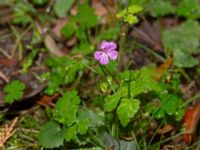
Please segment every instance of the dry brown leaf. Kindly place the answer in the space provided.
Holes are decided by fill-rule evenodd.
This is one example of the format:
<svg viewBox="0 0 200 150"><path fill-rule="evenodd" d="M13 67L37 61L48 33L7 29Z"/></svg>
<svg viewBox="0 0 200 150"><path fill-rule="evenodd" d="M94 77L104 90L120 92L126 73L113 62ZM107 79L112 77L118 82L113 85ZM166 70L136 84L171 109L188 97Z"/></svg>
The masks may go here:
<svg viewBox="0 0 200 150"><path fill-rule="evenodd" d="M160 65L156 70L156 71L154 75L154 79L156 80L160 80L166 72L170 67L171 66L173 61L172 62L172 58L169 58L166 62Z"/></svg>
<svg viewBox="0 0 200 150"><path fill-rule="evenodd" d="M55 27L54 25L52 32L53 30L53 32L57 37L61 38L61 32L60 32L62 28L66 25L67 21L66 19L58 19L56 22Z"/></svg>
<svg viewBox="0 0 200 150"><path fill-rule="evenodd" d="M47 95L44 95L37 103L41 106L47 107L48 106L54 107L54 105L53 101L58 98L59 94L57 93L55 93L55 94L51 96Z"/></svg>
<svg viewBox="0 0 200 150"><path fill-rule="evenodd" d="M183 140L188 144L190 144L192 142L193 138L193 136L197 127L198 122L200 119L200 102L199 102L193 106L190 106L185 113L183 121L183 126L186 131L186 132L183 136Z"/></svg>
<svg viewBox="0 0 200 150"><path fill-rule="evenodd" d="M169 125L171 124L166 124L163 128L159 129L158 132L160 134L164 134L169 132L173 130L174 129L173 126Z"/></svg>
<svg viewBox="0 0 200 150"><path fill-rule="evenodd" d="M95 1L93 1L92 4L92 6L95 10L95 14L98 16L106 16L108 13L107 9L102 5L102 3Z"/></svg>
<svg viewBox="0 0 200 150"><path fill-rule="evenodd" d="M49 51L50 53L56 56L61 56L65 55L61 52L53 38L47 33L44 33L44 30L41 25L37 22L36 21L36 26L40 34L43 35L45 34L44 38L44 42L46 47Z"/></svg>

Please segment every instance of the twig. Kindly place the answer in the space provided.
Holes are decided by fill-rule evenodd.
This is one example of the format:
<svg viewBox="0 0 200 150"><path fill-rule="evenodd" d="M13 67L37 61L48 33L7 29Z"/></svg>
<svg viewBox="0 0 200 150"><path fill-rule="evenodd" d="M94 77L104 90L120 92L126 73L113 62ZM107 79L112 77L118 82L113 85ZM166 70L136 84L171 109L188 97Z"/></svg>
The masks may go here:
<svg viewBox="0 0 200 150"><path fill-rule="evenodd" d="M4 73L0 71L0 78L1 78L7 83L9 83L9 79Z"/></svg>
<svg viewBox="0 0 200 150"><path fill-rule="evenodd" d="M0 52L6 57L9 59L12 59L12 56L7 53L1 48L0 47Z"/></svg>

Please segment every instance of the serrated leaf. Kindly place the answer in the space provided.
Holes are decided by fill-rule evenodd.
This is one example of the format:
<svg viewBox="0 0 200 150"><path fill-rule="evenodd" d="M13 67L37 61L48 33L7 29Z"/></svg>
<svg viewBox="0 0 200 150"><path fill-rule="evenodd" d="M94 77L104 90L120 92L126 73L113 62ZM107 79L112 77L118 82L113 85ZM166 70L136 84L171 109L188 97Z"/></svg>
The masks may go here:
<svg viewBox="0 0 200 150"><path fill-rule="evenodd" d="M3 92L7 93L7 95L5 97L5 102L10 104L14 102L16 100L18 100L23 97L24 92L23 91L25 88L25 84L22 82L18 80L14 80L16 81L13 81L9 84L4 87Z"/></svg>
<svg viewBox="0 0 200 150"><path fill-rule="evenodd" d="M69 142L70 141L76 138L76 132L77 134L76 128L77 130L77 124L74 125L69 127L68 127L66 131L65 140Z"/></svg>
<svg viewBox="0 0 200 150"><path fill-rule="evenodd" d="M56 104L55 108L56 112L55 110L55 116L56 116L62 120L64 119L64 122L69 126L73 124L75 121L76 123L77 114L79 107L80 99L77 95L77 92L76 91L72 91L70 92L64 93L62 97L60 98L59 99Z"/></svg>
<svg viewBox="0 0 200 150"><path fill-rule="evenodd" d="M89 120L87 119L83 119L85 120L81 120L78 124L78 126L77 130L80 135L81 133L81 135L86 133L89 128Z"/></svg>
<svg viewBox="0 0 200 150"><path fill-rule="evenodd" d="M141 71L141 73L137 80L131 82L130 85L130 89L131 93L130 91L131 96L133 96L133 97L143 93L147 93L151 91L160 91L160 87L158 83L154 80L152 78L152 73L150 73L147 69L143 68Z"/></svg>
<svg viewBox="0 0 200 150"><path fill-rule="evenodd" d="M57 16L62 17L66 17L67 15L67 13L71 7L74 2L74 0L57 0L55 1L54 10Z"/></svg>
<svg viewBox="0 0 200 150"><path fill-rule="evenodd" d="M140 101L136 99L133 99L123 98L120 103L118 108L117 109L117 114L119 118L120 122L121 123L123 127L127 126L130 121L130 119L134 117L134 115L138 112L140 104Z"/></svg>
<svg viewBox="0 0 200 150"><path fill-rule="evenodd" d="M174 54L174 64L178 67L192 67L198 63L197 60L191 55L195 54L200 51L199 47L198 49L199 44L199 40L200 34L199 36L200 31L200 27L198 23L199 22L189 20L181 24L181 25L170 30L164 31L163 34L163 39L164 47L169 50ZM188 59L187 60L187 61L184 60Z"/></svg>
<svg viewBox="0 0 200 150"><path fill-rule="evenodd" d="M132 81L130 85L130 89L131 93L130 93L132 97L134 97L140 94L144 93L144 94L149 92L152 91L157 91L159 90L159 86L156 81L152 80L154 79L146 78L145 77L140 80L136 81Z"/></svg>
<svg viewBox="0 0 200 150"><path fill-rule="evenodd" d="M115 95L108 96L105 98L105 102L104 107L105 111L110 112L114 110L117 106L121 97L121 95L117 93L113 94Z"/></svg>
<svg viewBox="0 0 200 150"><path fill-rule="evenodd" d="M63 145L64 140L66 132L66 129L65 128L61 129L60 125L55 122L51 121L44 125L44 126L41 131L39 135L39 141L41 145L45 148L58 148L59 146Z"/></svg>

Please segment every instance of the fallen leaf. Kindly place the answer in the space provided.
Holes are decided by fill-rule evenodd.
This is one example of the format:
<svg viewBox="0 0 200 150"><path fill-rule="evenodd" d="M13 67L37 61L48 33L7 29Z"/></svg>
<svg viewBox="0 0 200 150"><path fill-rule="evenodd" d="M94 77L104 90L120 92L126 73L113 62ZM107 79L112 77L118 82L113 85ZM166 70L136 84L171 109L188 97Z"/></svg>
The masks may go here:
<svg viewBox="0 0 200 150"><path fill-rule="evenodd" d="M55 26L53 28L53 32L57 37L61 38L61 33L60 32L62 28L66 25L67 21L66 19L58 19L56 22Z"/></svg>
<svg viewBox="0 0 200 150"><path fill-rule="evenodd" d="M57 93L55 93L55 94L51 96L47 95L42 96L38 102L37 100L37 104L40 104L38 105L46 107L49 106L54 107L54 105L53 101L58 98L59 94Z"/></svg>
<svg viewBox="0 0 200 150"><path fill-rule="evenodd" d="M158 81L158 79L159 81L162 77L170 67L171 66L173 61L172 62L172 58L169 58L166 62L160 65L156 70L155 74L154 75L154 79Z"/></svg>
<svg viewBox="0 0 200 150"><path fill-rule="evenodd" d="M173 130L174 128L172 125L168 124L166 124L163 128L159 129L158 132L160 134L164 134L169 132Z"/></svg>
<svg viewBox="0 0 200 150"><path fill-rule="evenodd" d="M183 127L186 131L186 132L183 136L183 141L185 141L185 143L190 144L192 142L195 131L197 127L198 122L200 119L200 102L197 102L195 105L191 106L186 110L183 121Z"/></svg>
<svg viewBox="0 0 200 150"><path fill-rule="evenodd" d="M97 1L93 1L92 4L92 6L95 10L95 14L98 16L106 16L108 13L107 8L106 10L105 5L104 7L102 3Z"/></svg>

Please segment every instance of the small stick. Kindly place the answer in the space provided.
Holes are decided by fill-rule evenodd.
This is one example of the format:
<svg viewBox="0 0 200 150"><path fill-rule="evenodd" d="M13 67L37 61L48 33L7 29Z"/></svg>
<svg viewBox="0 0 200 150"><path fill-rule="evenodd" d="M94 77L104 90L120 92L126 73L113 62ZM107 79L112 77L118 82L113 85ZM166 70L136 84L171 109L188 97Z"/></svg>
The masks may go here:
<svg viewBox="0 0 200 150"><path fill-rule="evenodd" d="M4 73L0 71L0 78L1 78L7 83L9 83L9 78L7 78L7 77Z"/></svg>
<svg viewBox="0 0 200 150"><path fill-rule="evenodd" d="M7 53L1 48L0 47L0 52L6 57L9 59L12 59L12 56Z"/></svg>

